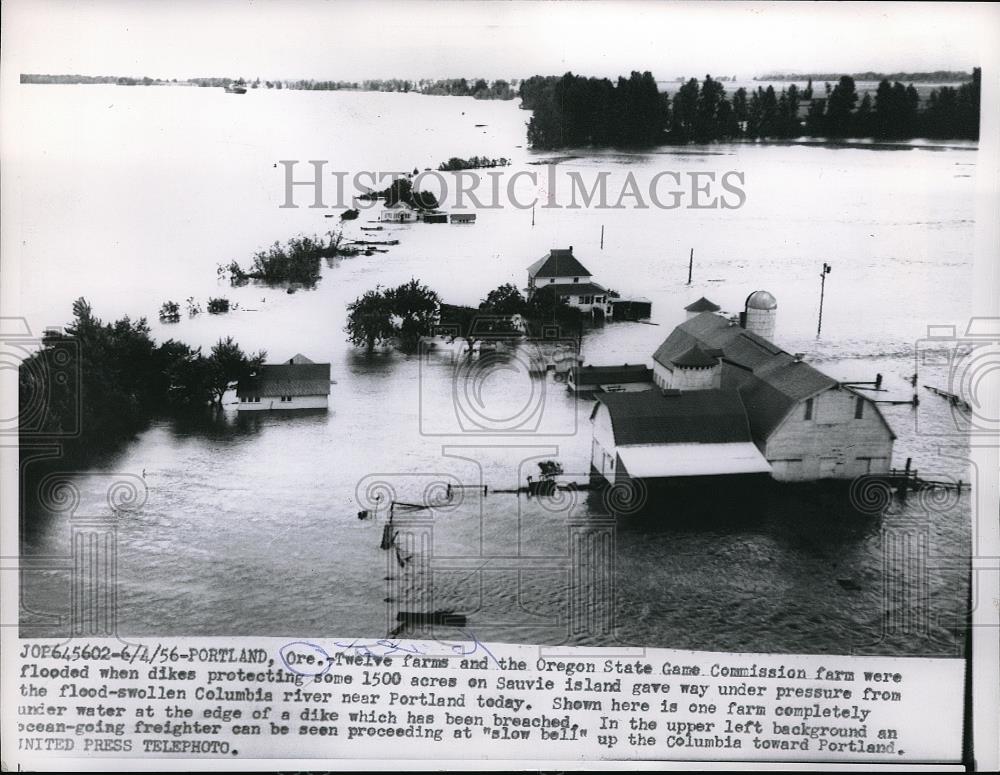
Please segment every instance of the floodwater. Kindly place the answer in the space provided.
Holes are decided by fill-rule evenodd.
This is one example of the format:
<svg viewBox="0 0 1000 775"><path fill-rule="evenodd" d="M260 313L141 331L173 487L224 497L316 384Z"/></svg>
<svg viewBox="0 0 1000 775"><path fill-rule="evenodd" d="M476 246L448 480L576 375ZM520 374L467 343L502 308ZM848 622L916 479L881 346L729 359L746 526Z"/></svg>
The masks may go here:
<svg viewBox="0 0 1000 775"><path fill-rule="evenodd" d="M542 459L559 459L568 474L586 474L590 450L589 404L575 401L552 376L531 375L524 351L502 359L507 368L483 369L477 395L464 391L462 362L445 353L423 357L388 351L366 357L344 341L345 304L366 290L419 278L449 303L474 305L502 282L524 285L526 267L550 248L571 246L599 283L654 302L650 322L610 324L585 333L580 347L588 363L647 362L691 302L704 294L732 313L753 289L768 289L779 299L776 340L841 379L885 378L886 398L905 399L929 323L965 326L971 301L975 148L961 145L894 149L783 145L725 145L618 152L534 153L524 148L527 113L508 103L402 94L260 91L237 97L219 89L44 85L17 87L20 142L7 172L20 182L8 228L17 235L22 312L35 332L68 321L72 299L85 295L101 318L148 316L155 336L208 347L224 335L279 362L297 353L333 364L329 413L237 415L233 406L205 422L157 422L112 458L72 476L81 498L74 512L51 510L29 492L21 540L32 569L23 573L23 635L60 635L68 609L72 517L107 516L117 526L117 631L123 635L207 635L384 636L395 624L395 611L450 609L468 616L467 629L483 640L758 651L958 655L966 600L970 495L938 494L864 514L850 508L847 492L813 488L760 495L720 515L665 502L648 515L617 516L598 493L567 492L552 500L512 494ZM475 226L415 224L376 234L401 240L387 252L331 262L316 290L229 286L217 278L216 266L297 234L322 234L338 222L315 208L284 209L283 160L327 159L330 171L407 171L470 155L512 158L514 171L578 172L588 182L605 170L613 201L630 174L643 181L661 171L742 172L747 203L739 209L650 209L535 208L480 210ZM921 389L921 407L884 406L897 437L894 466L910 458L923 477L968 481L972 475L949 405ZM238 303L238 311L162 324L155 318L162 301L220 295ZM141 504L113 513L105 493L116 474L149 488ZM435 507L394 514L400 552L379 549L389 499ZM949 387L948 365L920 366L920 383ZM816 338L820 266L829 263L821 339ZM345 230L355 237L371 215L365 212ZM568 184L555 201L569 204ZM685 284L693 248L693 282Z"/></svg>

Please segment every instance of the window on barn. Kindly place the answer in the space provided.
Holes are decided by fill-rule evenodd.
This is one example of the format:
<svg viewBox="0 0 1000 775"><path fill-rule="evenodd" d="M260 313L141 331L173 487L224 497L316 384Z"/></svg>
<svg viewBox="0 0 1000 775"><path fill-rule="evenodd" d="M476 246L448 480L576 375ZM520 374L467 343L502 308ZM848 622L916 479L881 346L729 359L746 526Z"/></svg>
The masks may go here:
<svg viewBox="0 0 1000 775"><path fill-rule="evenodd" d="M574 277L573 280L574 283L578 283L580 278L578 277Z"/></svg>
<svg viewBox="0 0 1000 775"><path fill-rule="evenodd" d="M804 420L812 420L813 414L814 398L808 398L805 403L805 411Z"/></svg>
<svg viewBox="0 0 1000 775"><path fill-rule="evenodd" d="M857 396L856 399L855 411L854 415L855 419L862 419L864 412L864 400L861 396Z"/></svg>

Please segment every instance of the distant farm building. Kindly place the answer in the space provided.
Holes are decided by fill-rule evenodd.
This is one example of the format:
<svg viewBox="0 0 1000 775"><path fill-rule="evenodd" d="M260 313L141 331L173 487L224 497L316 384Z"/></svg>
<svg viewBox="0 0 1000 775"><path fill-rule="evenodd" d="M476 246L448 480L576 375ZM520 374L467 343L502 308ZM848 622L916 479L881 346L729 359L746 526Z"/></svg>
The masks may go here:
<svg viewBox="0 0 1000 775"><path fill-rule="evenodd" d="M450 222L453 224L472 224L476 222L477 217L477 213L452 213L450 216Z"/></svg>
<svg viewBox="0 0 1000 775"><path fill-rule="evenodd" d="M391 223L410 223L416 221L418 214L417 210L408 203L401 201L396 202L385 206L379 216L380 221Z"/></svg>
<svg viewBox="0 0 1000 775"><path fill-rule="evenodd" d="M265 364L249 377L239 381L237 391L239 400L238 411L314 409L327 409L330 390L330 363L315 363L303 355L298 354L286 362L279 364Z"/></svg>

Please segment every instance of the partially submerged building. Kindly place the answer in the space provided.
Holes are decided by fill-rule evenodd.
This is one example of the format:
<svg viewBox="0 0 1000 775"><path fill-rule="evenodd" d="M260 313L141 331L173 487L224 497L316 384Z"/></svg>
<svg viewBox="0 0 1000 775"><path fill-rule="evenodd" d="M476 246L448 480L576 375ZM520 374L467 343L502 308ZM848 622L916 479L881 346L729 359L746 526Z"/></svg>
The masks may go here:
<svg viewBox="0 0 1000 775"><path fill-rule="evenodd" d="M738 391L712 389L692 392L654 390L634 393L599 393L591 415L593 426L592 471L611 484L636 477L652 483L671 483L703 477L726 477L769 474L772 468L753 442L744 405Z"/></svg>
<svg viewBox="0 0 1000 775"><path fill-rule="evenodd" d="M600 319L629 320L640 320L650 317L652 302L644 297L629 297L608 289L593 281L593 275L575 256L571 245L568 249L553 249L528 267L528 282L525 290L528 299L540 291L553 294L556 298L563 299L569 305Z"/></svg>
<svg viewBox="0 0 1000 775"><path fill-rule="evenodd" d="M567 387L579 394L603 392L608 393L633 392L654 389L652 369L642 364L628 364L609 366L578 365L571 368L567 376Z"/></svg>
<svg viewBox="0 0 1000 775"><path fill-rule="evenodd" d="M286 362L279 364L264 364L247 378L240 380L237 387L238 411L314 409L327 409L330 390L330 363L314 363L304 355L298 354Z"/></svg>
<svg viewBox="0 0 1000 775"><path fill-rule="evenodd" d="M750 439L769 466L773 478L780 481L803 481L823 479L851 479L860 475L889 472L895 436L875 402L856 389L842 384L806 363L800 354L789 354L773 343L777 309L776 299L764 290L748 295L743 312L736 321L710 311L687 310L689 318L675 328L653 355L654 381L662 402L651 402L646 394L616 395L607 403L601 395L592 415L596 431L592 471L610 481L603 455L618 455L631 476L643 476L628 466L628 450L622 458L619 449L632 444L618 436L613 417L640 412L650 427L662 428L663 440L654 454L699 458L719 442L718 428L708 423L702 433L693 428L684 432L685 443L707 447L678 447L673 426L687 427L689 410L676 409L692 396L699 396L691 406L704 416L708 405L727 406L735 423L737 398ZM740 464L722 454L719 468L702 474L681 474L677 476L739 473ZM605 426L598 455L598 422L604 422L600 404L607 407L611 436ZM656 466L653 470L684 470L681 462ZM635 401L634 410L624 405ZM670 403L681 396L682 403Z"/></svg>
<svg viewBox="0 0 1000 775"><path fill-rule="evenodd" d="M613 313L608 292L603 286L593 282L591 273L573 254L573 246L566 249L553 249L528 267L528 283L526 291L529 299L543 288L557 297L565 300L569 305L589 313L598 312L601 316L610 317Z"/></svg>

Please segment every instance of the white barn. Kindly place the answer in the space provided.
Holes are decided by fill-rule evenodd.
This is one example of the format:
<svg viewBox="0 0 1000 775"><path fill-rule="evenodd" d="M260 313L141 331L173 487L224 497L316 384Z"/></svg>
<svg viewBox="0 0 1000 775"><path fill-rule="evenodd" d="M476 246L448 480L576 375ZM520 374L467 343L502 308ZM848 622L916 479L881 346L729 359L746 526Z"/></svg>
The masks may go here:
<svg viewBox="0 0 1000 775"><path fill-rule="evenodd" d="M806 363L800 355L790 355L771 341L775 328L777 304L772 294L759 290L749 296L739 322L708 311L697 314L675 328L654 354L654 382L662 389L693 391L720 389L738 391L744 405L753 440L771 466L775 480L802 481L825 479L851 479L861 475L889 472L895 435L876 404L860 391L844 385Z"/></svg>

